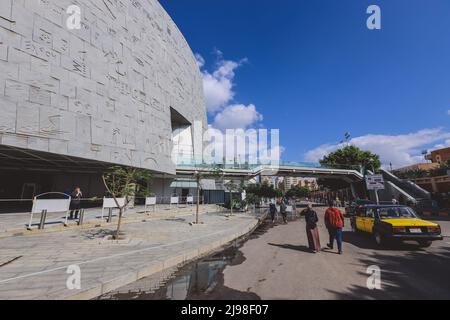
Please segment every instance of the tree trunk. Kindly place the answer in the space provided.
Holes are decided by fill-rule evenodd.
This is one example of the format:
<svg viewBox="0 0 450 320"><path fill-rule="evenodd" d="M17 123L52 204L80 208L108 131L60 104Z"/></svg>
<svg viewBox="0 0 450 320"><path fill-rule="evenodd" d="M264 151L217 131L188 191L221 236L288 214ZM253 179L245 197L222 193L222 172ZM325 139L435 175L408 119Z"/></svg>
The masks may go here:
<svg viewBox="0 0 450 320"><path fill-rule="evenodd" d="M119 211L119 217L118 222L117 229L115 233L115 240L119 240L120 236L120 231L122 219L123 213L123 208L120 208Z"/></svg>
<svg viewBox="0 0 450 320"><path fill-rule="evenodd" d="M233 194L234 193L230 192L230 215L233 215Z"/></svg>

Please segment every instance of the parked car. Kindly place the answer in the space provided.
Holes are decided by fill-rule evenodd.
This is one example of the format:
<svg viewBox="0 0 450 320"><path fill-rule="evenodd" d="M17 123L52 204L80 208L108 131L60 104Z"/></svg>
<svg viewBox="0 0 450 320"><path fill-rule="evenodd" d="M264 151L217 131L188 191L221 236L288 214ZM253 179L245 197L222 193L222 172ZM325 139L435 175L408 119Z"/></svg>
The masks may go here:
<svg viewBox="0 0 450 320"><path fill-rule="evenodd" d="M357 214L351 218L351 224L353 232L362 232L366 234L372 235L376 243L381 246L394 241L417 241L421 247L430 247L433 241L439 240L443 240L441 232L441 228L438 224L428 221L420 219L412 208L406 206L392 205L367 205L360 209Z"/></svg>
<svg viewBox="0 0 450 320"><path fill-rule="evenodd" d="M355 215L357 213L358 209L360 209L364 208L364 206L368 205L372 205L376 204L372 201L368 200L361 200L359 199L352 202L347 206L345 208L345 217L351 217Z"/></svg>

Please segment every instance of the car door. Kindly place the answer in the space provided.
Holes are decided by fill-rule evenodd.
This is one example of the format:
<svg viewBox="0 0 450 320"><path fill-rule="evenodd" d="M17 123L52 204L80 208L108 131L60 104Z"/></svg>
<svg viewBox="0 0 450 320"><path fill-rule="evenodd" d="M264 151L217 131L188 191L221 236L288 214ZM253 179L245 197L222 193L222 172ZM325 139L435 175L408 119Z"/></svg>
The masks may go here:
<svg viewBox="0 0 450 320"><path fill-rule="evenodd" d="M373 233L373 229L375 222L375 209L371 208L370 208L366 210L366 216L364 222L364 227L365 231L369 233Z"/></svg>

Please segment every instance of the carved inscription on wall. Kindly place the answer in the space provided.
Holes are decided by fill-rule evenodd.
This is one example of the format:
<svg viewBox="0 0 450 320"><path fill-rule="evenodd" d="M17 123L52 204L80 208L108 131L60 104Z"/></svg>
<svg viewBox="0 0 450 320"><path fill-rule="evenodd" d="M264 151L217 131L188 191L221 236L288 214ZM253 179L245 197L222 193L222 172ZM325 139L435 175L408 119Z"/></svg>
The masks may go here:
<svg viewBox="0 0 450 320"><path fill-rule="evenodd" d="M8 7L1 6L0 17L8 20L15 19L9 30L7 24L0 24L0 66L2 70L0 77L0 109L2 116L0 123L0 132L9 134L8 142L13 145L17 134L17 145L23 147L23 137L19 138L18 134L36 137L42 140L27 147L41 150L46 146L54 146L49 152L57 150L73 156L130 165L135 165L170 173L175 172L171 159L171 130L170 107L174 108L191 122L200 119L206 126L206 117L201 78L195 59L182 35L157 0L76 0L82 9L81 26L80 30L68 30L65 23L67 17L66 8L73 3L68 0L41 0L37 1L8 1ZM43 143L43 139L51 139L54 143Z"/></svg>

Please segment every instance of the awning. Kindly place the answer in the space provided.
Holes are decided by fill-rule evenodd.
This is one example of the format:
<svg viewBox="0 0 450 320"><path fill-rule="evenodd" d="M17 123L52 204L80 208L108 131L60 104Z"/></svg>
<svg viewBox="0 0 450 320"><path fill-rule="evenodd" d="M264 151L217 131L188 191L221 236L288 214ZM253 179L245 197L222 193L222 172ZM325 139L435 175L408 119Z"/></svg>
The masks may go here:
<svg viewBox="0 0 450 320"><path fill-rule="evenodd" d="M198 187L198 185L196 181L194 180L178 180L180 179L173 181L170 186L170 188L174 188L189 189L197 189Z"/></svg>

